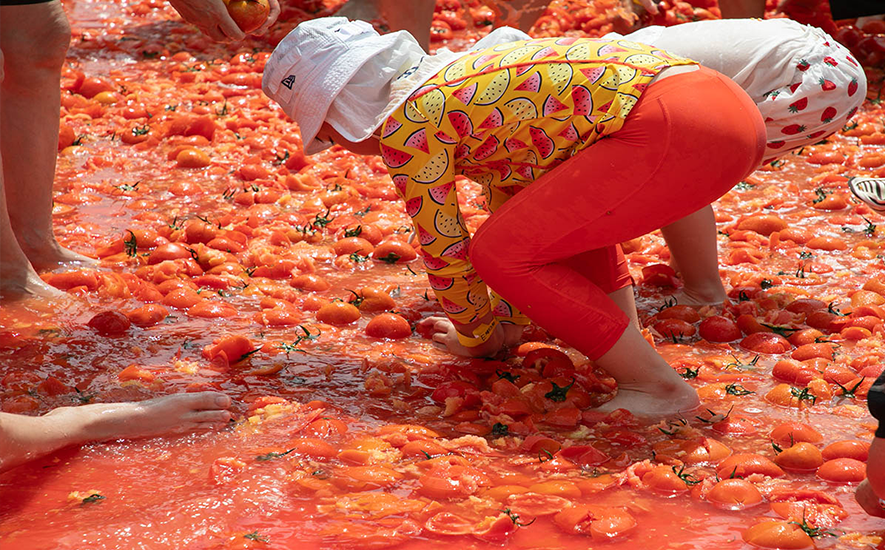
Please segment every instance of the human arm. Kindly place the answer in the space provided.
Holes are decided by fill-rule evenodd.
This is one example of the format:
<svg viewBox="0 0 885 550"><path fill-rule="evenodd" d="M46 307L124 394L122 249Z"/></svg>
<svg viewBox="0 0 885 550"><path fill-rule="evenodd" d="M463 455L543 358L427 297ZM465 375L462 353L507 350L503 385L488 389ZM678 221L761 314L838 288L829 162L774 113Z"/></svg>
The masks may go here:
<svg viewBox="0 0 885 550"><path fill-rule="evenodd" d="M443 116L445 97L442 91L432 90L395 112L382 130L382 157L392 177L397 194L405 201L406 210L412 219L421 247L430 285L452 326L444 329L444 342L454 353L487 355L500 349L498 324L490 308L488 290L485 284L478 276L468 258L470 236L461 215L455 183L455 152L458 134L448 117ZM491 350L496 344L483 345L490 339L497 342L497 349ZM477 348L467 353L464 348ZM454 346L456 339L462 347Z"/></svg>

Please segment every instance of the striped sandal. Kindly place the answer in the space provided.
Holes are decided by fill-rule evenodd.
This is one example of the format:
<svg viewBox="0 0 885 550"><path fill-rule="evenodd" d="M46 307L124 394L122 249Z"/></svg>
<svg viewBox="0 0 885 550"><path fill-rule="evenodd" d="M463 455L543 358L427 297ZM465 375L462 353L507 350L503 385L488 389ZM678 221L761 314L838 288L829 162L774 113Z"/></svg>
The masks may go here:
<svg viewBox="0 0 885 550"><path fill-rule="evenodd" d="M885 213L885 178L859 177L853 177L848 182L849 190L859 199L868 205L874 210L881 213Z"/></svg>

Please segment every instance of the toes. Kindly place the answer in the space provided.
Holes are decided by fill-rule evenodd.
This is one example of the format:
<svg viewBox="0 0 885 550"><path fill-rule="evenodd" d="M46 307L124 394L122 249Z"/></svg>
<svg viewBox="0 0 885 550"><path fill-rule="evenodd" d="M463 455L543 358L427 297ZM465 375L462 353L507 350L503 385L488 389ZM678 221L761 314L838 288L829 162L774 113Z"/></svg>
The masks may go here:
<svg viewBox="0 0 885 550"><path fill-rule="evenodd" d="M229 422L231 418L231 414L227 411L211 410L193 412L186 415L186 421L199 424L205 423L208 424L216 424Z"/></svg>
<svg viewBox="0 0 885 550"><path fill-rule="evenodd" d="M230 406L231 402L230 398L225 394L218 392L200 392L198 393L190 393L176 394L150 400L144 403L144 405L154 408L167 410L171 407L179 408L182 412L189 410L201 411L202 410L213 410L226 409Z"/></svg>
<svg viewBox="0 0 885 550"><path fill-rule="evenodd" d="M198 392L200 393L184 394L189 398L188 403L191 408L199 410L209 410L226 409L230 407L231 401L227 395L219 392Z"/></svg>

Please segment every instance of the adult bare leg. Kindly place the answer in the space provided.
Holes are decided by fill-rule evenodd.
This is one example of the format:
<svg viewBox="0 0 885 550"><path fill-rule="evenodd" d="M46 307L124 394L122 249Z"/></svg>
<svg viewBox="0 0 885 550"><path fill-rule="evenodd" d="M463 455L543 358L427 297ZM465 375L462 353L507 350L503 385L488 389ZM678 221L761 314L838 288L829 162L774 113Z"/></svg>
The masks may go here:
<svg viewBox="0 0 885 550"><path fill-rule="evenodd" d="M10 223L21 249L36 269L52 268L67 262L92 262L88 258L61 247L52 233L52 189L56 164L60 106L60 87L61 69L70 40L70 27L59 0L48 3L0 7L0 45L5 57L5 77L2 83L2 100L0 104L0 148L4 162L5 193Z"/></svg>
<svg viewBox="0 0 885 550"><path fill-rule="evenodd" d="M68 446L106 440L147 437L219 427L231 419L231 414L226 410L230 405L230 398L219 392L203 392L190 394L177 394L135 403L121 403L99 404L57 408L43 416L35 417L5 413L0 413L0 472L48 454Z"/></svg>
<svg viewBox="0 0 885 550"><path fill-rule="evenodd" d="M395 0L349 0L336 14L342 16L367 21L382 20L389 26L391 31L405 30L412 34L425 50L428 50L430 38L430 28L435 6L435 0L411 0L407 1Z"/></svg>
<svg viewBox="0 0 885 550"><path fill-rule="evenodd" d="M684 282L684 287L676 295L677 303L681 305L699 306L706 305L721 305L727 296L719 274L717 232L716 234L715 216L712 206L707 206L661 229L663 235L668 245L672 257Z"/></svg>
<svg viewBox="0 0 885 550"><path fill-rule="evenodd" d="M719 5L723 19L763 18L765 13L765 0L721 0Z"/></svg>
<svg viewBox="0 0 885 550"><path fill-rule="evenodd" d="M632 326L638 329L641 329L635 302L634 290L632 285L612 292L607 294L608 296L618 307L622 311L626 314Z"/></svg>
<svg viewBox="0 0 885 550"><path fill-rule="evenodd" d="M0 155L0 298L12 298L30 295L45 296L60 295L61 293L43 282L36 273L19 245L9 219L4 181L2 155ZM4 55L0 49L0 85L3 80ZM0 88L0 103L2 103L2 88ZM0 116L0 123L2 123L2 116Z"/></svg>

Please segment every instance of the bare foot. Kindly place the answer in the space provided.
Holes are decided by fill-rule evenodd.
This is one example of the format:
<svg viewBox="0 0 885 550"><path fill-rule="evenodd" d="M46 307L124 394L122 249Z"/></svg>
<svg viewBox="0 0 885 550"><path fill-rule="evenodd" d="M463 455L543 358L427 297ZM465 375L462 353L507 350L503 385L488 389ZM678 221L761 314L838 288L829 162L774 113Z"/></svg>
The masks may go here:
<svg viewBox="0 0 885 550"><path fill-rule="evenodd" d="M230 421L232 415L226 410L231 404L229 396L216 392L178 394L137 402L83 405L79 407L61 407L39 417L0 413L0 472L65 447L89 442L128 438L140 438L219 427Z"/></svg>
<svg viewBox="0 0 885 550"><path fill-rule="evenodd" d="M610 412L621 408L626 409L635 415L648 417L663 418L686 413L696 409L700 403L697 393L687 384L664 384L653 388L634 389L623 387L619 387L617 395L611 400L603 404L595 410L602 412Z"/></svg>
<svg viewBox="0 0 885 550"><path fill-rule="evenodd" d="M70 265L74 264L86 267L97 265L98 261L63 247L53 238L50 242L44 243L39 246L23 246L22 249L34 268L39 271L53 269L63 265Z"/></svg>
<svg viewBox="0 0 885 550"><path fill-rule="evenodd" d="M685 305L693 307L712 306L721 306L723 302L727 300L728 297L723 286L719 283L718 288L716 286L706 289L696 289L684 287L672 295L678 305Z"/></svg>
<svg viewBox="0 0 885 550"><path fill-rule="evenodd" d="M22 266L5 266L0 272L0 299L19 299L32 297L41 298L58 298L64 295L63 292L45 283L30 265L26 264Z"/></svg>

